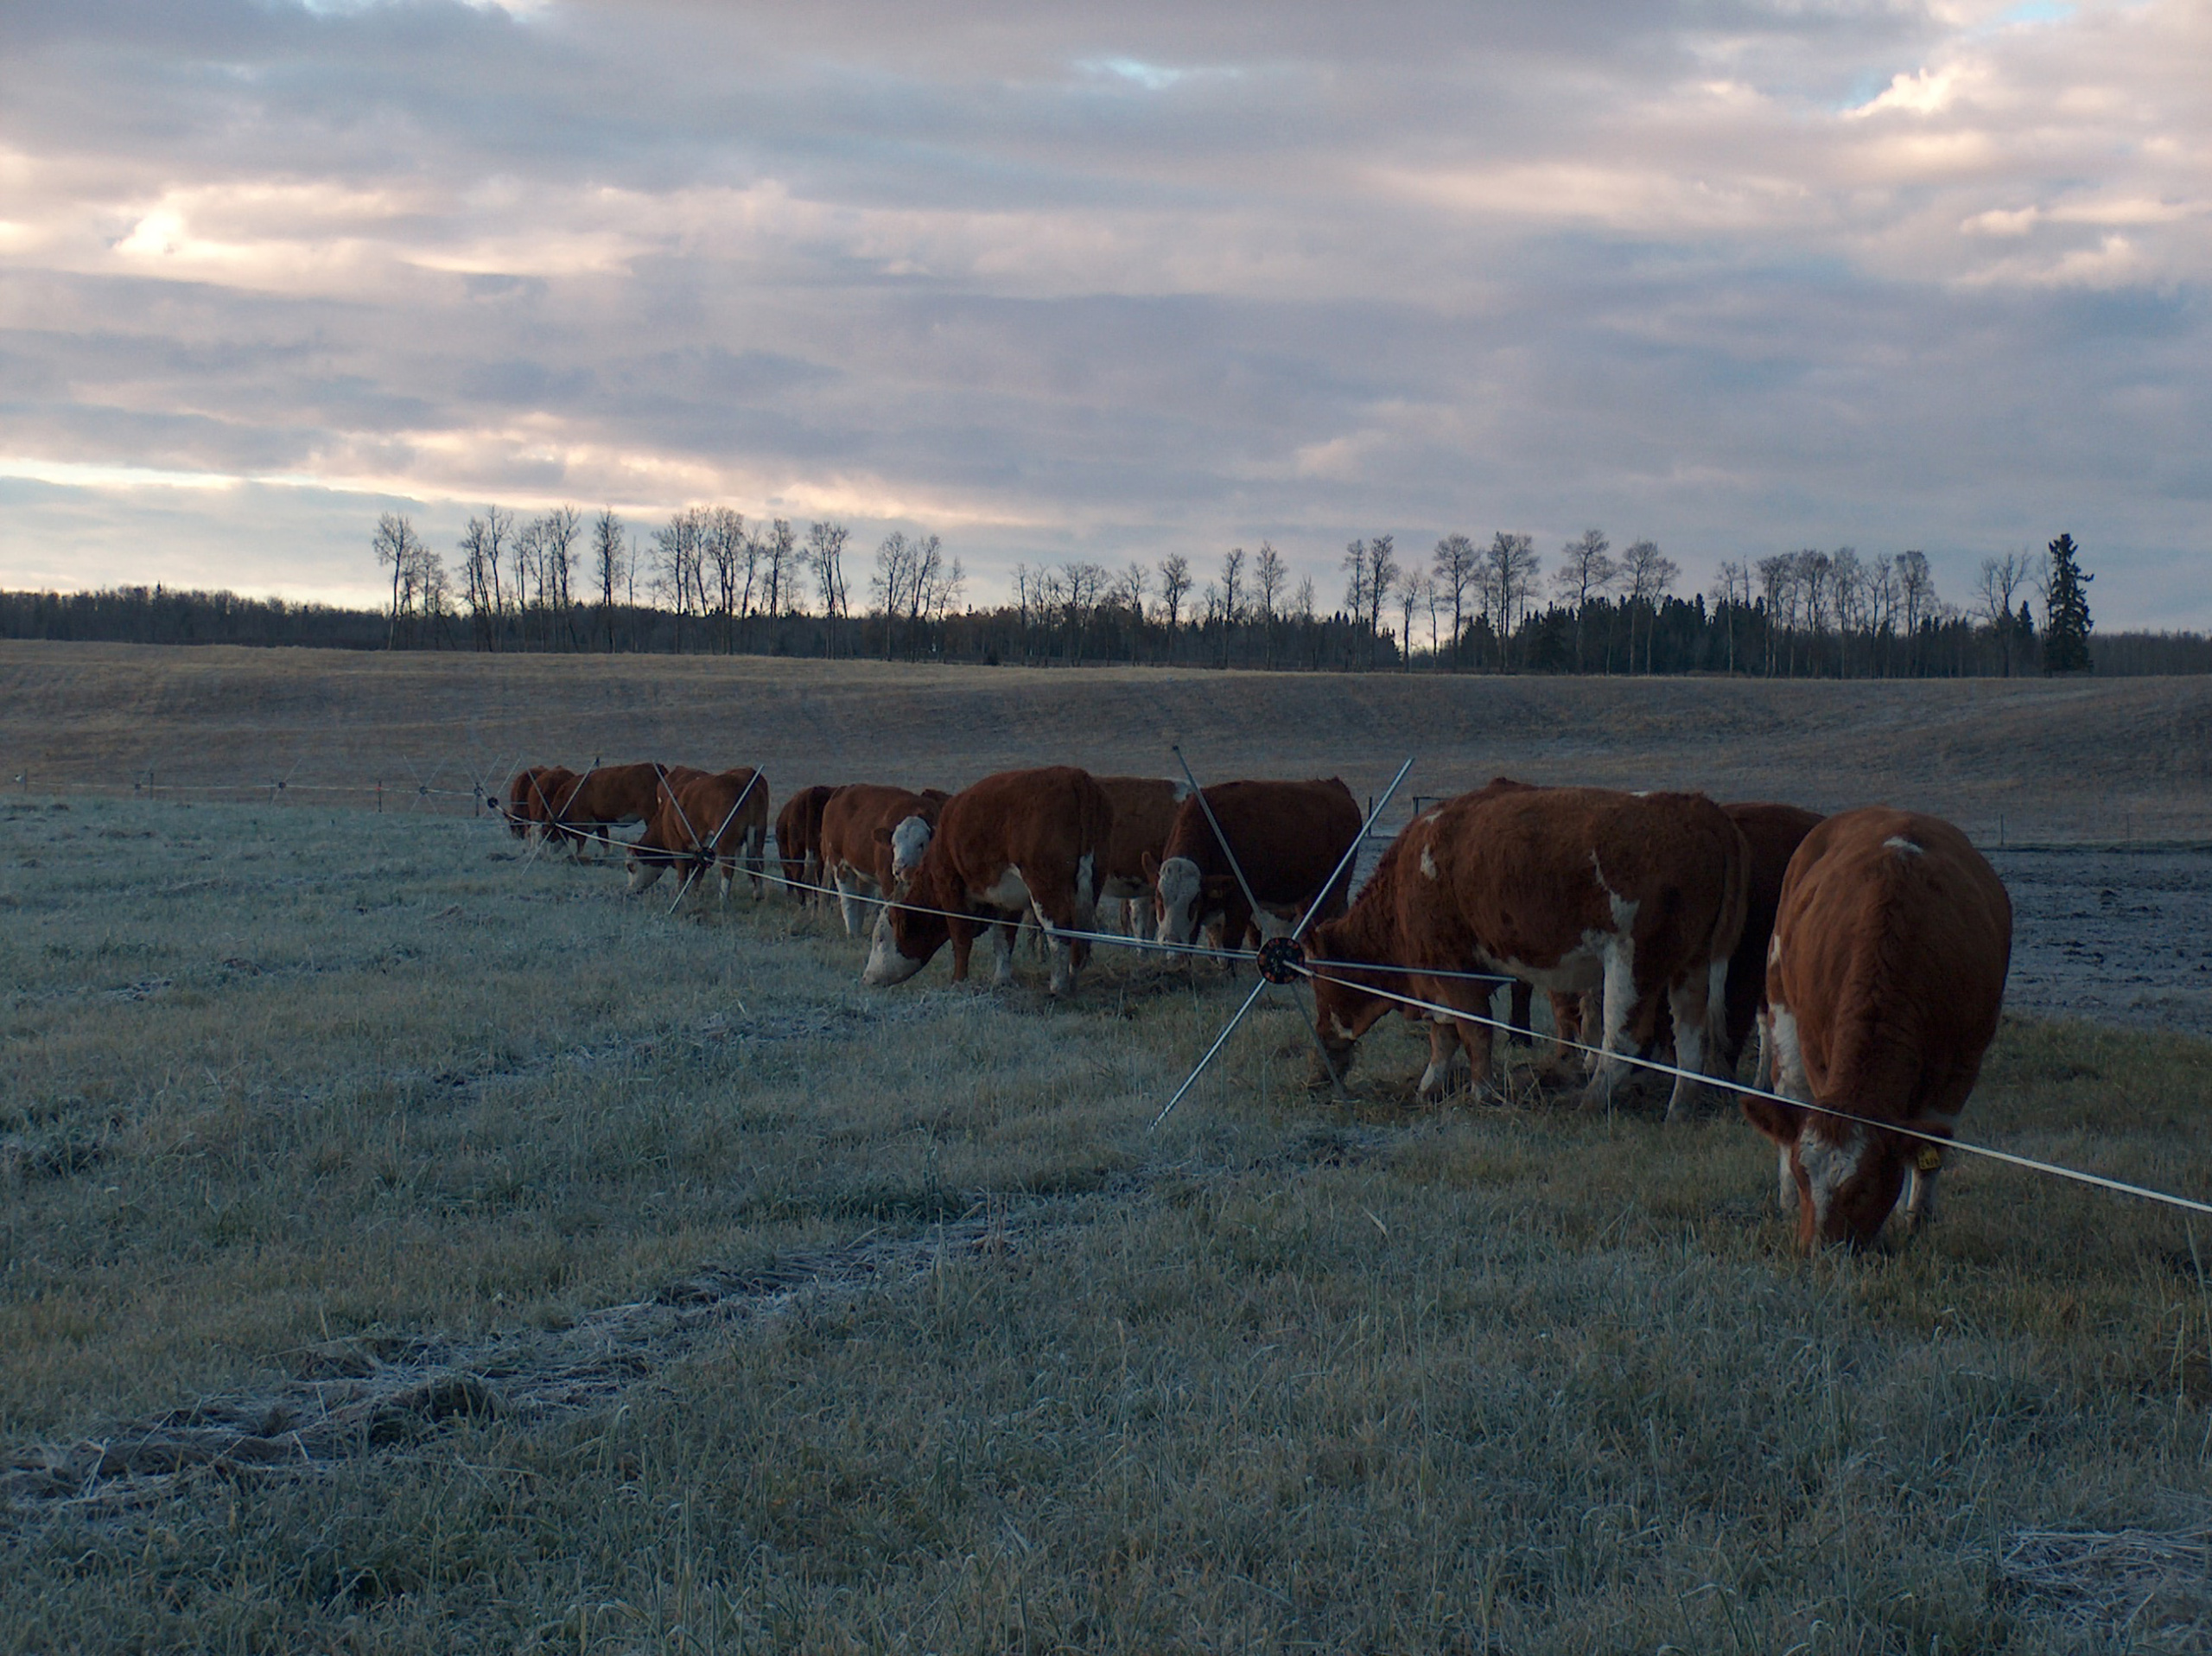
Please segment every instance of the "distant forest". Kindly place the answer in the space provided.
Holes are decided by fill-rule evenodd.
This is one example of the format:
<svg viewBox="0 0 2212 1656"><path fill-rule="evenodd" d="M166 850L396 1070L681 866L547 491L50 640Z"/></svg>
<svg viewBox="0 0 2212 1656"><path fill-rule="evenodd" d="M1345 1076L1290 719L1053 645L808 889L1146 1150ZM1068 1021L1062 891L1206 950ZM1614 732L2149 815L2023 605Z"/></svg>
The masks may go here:
<svg viewBox="0 0 2212 1656"><path fill-rule="evenodd" d="M1527 534L1445 538L1427 558L1402 558L1391 535L1350 543L1342 558L1343 600L1324 610L1310 576L1295 580L1273 546L1230 550L1205 579L1179 554L1115 571L1089 562L1015 570L1012 600L986 609L963 603L964 573L936 537L893 533L875 550L864 608L849 602L842 526L816 522L802 538L785 520L752 525L728 508L696 508L636 538L612 511L588 520L569 508L525 523L497 508L470 521L453 571L400 515L380 519L373 545L393 589L390 607L375 611L137 586L79 594L0 593L0 638L537 653L736 653L1046 666L1123 663L1286 670L1857 677L1964 677L2036 673L2086 645L2093 672L2108 675L2212 672L2212 638L2191 633L2094 633L2070 538L2064 557L1986 559L1969 603L1946 602L1919 551L1865 559L1853 550L1803 550L1721 568L1708 593L1676 594L1677 565L1646 540L1616 552L1597 530L1567 544L1548 570ZM2053 638L2050 615L2073 618L2078 638Z"/></svg>

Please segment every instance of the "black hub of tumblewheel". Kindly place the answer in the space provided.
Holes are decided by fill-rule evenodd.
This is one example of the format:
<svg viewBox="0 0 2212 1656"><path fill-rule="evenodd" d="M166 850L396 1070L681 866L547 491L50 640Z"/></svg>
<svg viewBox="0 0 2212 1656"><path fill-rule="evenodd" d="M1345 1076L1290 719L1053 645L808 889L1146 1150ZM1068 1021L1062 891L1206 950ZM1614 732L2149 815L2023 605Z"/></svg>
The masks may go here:
<svg viewBox="0 0 2212 1656"><path fill-rule="evenodd" d="M1257 965L1261 976L1269 983L1289 985L1304 974L1306 954L1302 944L1295 938L1285 936L1268 939L1262 944L1257 952Z"/></svg>

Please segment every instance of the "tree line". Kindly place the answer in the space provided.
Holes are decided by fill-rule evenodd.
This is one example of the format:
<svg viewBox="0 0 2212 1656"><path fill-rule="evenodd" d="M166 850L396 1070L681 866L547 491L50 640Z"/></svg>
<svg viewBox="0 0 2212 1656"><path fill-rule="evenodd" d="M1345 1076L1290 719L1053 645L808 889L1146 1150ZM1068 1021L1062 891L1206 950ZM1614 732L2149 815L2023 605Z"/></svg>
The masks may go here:
<svg viewBox="0 0 2212 1656"><path fill-rule="evenodd" d="M1863 557L1853 548L1806 549L1721 566L1706 593L1678 594L1679 565L1649 538L1618 548L1597 528L1567 541L1548 562L1526 532L1444 536L1426 555L1402 552L1389 532L1349 542L1338 563L1342 597L1324 601L1313 573L1296 570L1271 543L1226 551L1209 575L1180 552L1114 569L1089 560L1014 567L1009 599L985 608L964 603L965 572L935 534L893 531L876 546L856 605L847 569L850 532L836 521L751 520L728 506L696 506L638 531L609 508L589 517L567 506L527 519L495 506L467 519L450 566L401 513L381 515L372 544L390 593L382 614L137 588L92 595L0 595L0 636L555 652L766 653L1046 665L1119 662L1313 671L1753 674L1771 677L1978 676L2039 671L2145 672L2212 671L2212 640L2190 634L2103 635L2090 652L2089 582L2071 536L2060 535L2038 559L2021 552L1985 560L1967 603L1946 602L1923 552Z"/></svg>

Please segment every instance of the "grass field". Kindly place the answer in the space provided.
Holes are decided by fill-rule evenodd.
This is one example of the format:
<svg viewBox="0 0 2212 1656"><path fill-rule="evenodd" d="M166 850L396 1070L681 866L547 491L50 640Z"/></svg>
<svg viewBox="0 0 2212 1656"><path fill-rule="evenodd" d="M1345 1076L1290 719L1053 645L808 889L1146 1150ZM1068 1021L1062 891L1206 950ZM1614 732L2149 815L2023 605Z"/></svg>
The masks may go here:
<svg viewBox="0 0 2212 1656"><path fill-rule="evenodd" d="M1007 766L1077 761L1098 771L1174 774L1168 743L1180 741L1203 780L1240 775L1342 775L1357 793L1378 791L1406 755L1421 755L1409 790L1431 796L1459 793L1503 771L1531 781L1703 789L1723 799L1783 799L1827 811L1878 801L1930 811L1957 821L1979 840L2212 839L2212 678L1764 683L1745 680L1303 675L1117 669L1027 670L735 658L480 656L0 642L0 775L48 787L260 782L272 778L365 791L306 797L360 805L380 778L397 804L420 777L459 788L523 759L586 766L595 757L763 766L778 795L817 781L879 780L957 787Z"/></svg>
<svg viewBox="0 0 2212 1656"><path fill-rule="evenodd" d="M1102 960L1074 1002L949 986L943 961L900 990L862 990L858 945L779 901L682 918L465 818L29 796L0 806L0 966L9 1086L0 1103L0 1649L1942 1651L2199 1647L2211 1627L2212 1238L2154 1208L1961 1158L1934 1235L1895 1256L1799 1260L1773 1212L1771 1154L1729 1114L1663 1129L1646 1107L1593 1118L1547 1103L1412 1107L1425 1042L1392 1025L1364 1043L1351 1111L1306 1093L1306 1042L1287 1006L1264 1011L1157 1135L1144 1127L1240 995L1222 982ZM1962 1131L2024 1152L2200 1194L2212 1186L2203 1045L2078 1025L2007 1022Z"/></svg>

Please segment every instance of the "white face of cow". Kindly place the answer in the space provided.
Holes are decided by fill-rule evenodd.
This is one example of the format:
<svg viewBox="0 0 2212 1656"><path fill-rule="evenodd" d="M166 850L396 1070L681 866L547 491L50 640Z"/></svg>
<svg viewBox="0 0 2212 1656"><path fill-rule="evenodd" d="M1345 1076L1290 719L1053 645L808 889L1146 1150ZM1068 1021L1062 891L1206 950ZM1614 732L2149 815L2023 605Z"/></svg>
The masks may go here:
<svg viewBox="0 0 2212 1656"><path fill-rule="evenodd" d="M662 864L657 861L649 862L632 853L627 857L626 863L629 891L634 895L650 889L659 878L663 870Z"/></svg>
<svg viewBox="0 0 2212 1656"><path fill-rule="evenodd" d="M1189 944L1195 940L1204 884L1198 866L1188 858L1172 857L1160 865L1157 883L1161 911L1157 939L1164 943Z"/></svg>
<svg viewBox="0 0 2212 1656"><path fill-rule="evenodd" d="M898 948L888 908L879 909L872 936L870 950L863 971L861 982L868 986L888 986L904 982L920 970L926 960L912 959L901 953Z"/></svg>
<svg viewBox="0 0 2212 1656"><path fill-rule="evenodd" d="M910 876L919 863L931 838L931 825L920 816L910 816L899 823L893 831L891 838L893 877L902 881Z"/></svg>

